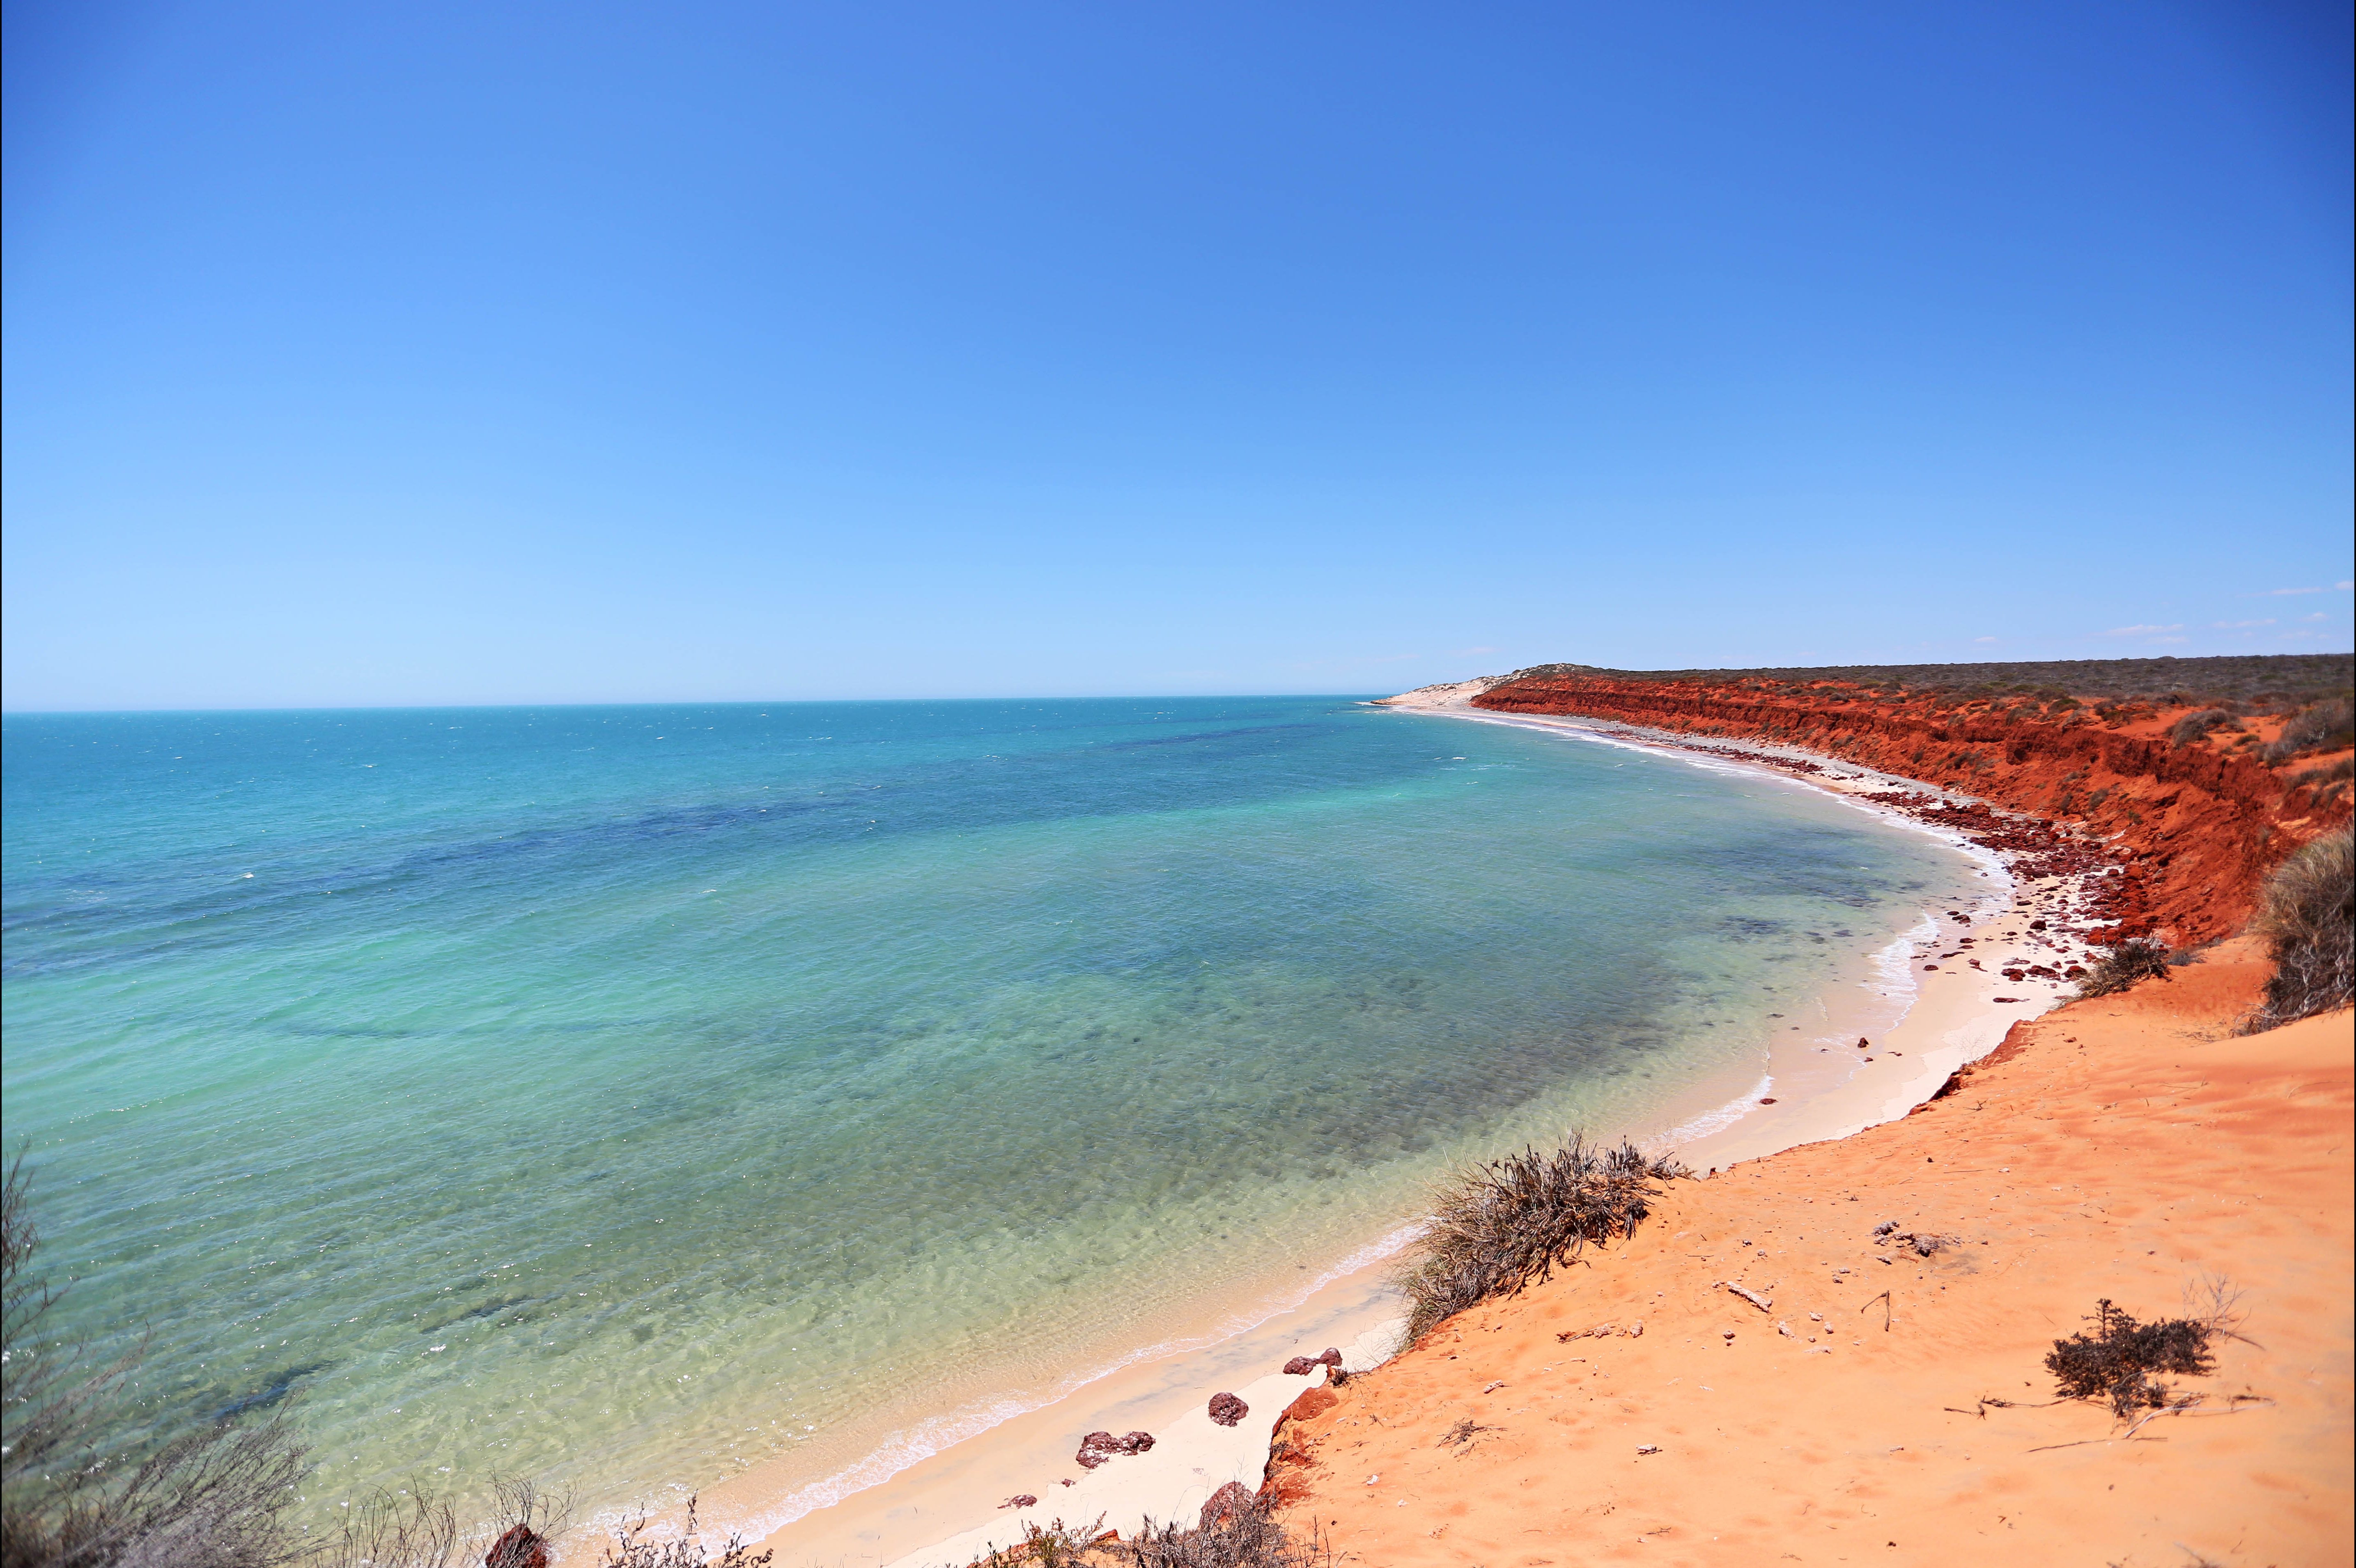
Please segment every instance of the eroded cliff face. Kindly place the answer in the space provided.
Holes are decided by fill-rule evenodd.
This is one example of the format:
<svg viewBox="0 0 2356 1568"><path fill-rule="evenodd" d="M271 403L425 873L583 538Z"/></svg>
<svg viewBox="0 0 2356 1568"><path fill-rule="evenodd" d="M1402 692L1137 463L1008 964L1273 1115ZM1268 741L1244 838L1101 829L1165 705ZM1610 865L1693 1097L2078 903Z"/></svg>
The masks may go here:
<svg viewBox="0 0 2356 1568"><path fill-rule="evenodd" d="M2163 733L2173 714L2150 712L2128 722L2102 722L2080 709L2051 716L2027 704L1944 705L1933 697L1884 696L1830 682L1797 695L1747 687L1560 672L1507 681L1471 698L1472 706L1491 710L1600 718L1701 736L1765 741L1793 745L1976 796L2106 839L2124 870L2107 912L2124 923L2121 936L2157 932L2176 945L2195 945L2232 934L2246 922L2265 874L2297 845L2349 818L2345 800L2325 805L2249 755L2224 751L2206 741L2175 746Z"/></svg>

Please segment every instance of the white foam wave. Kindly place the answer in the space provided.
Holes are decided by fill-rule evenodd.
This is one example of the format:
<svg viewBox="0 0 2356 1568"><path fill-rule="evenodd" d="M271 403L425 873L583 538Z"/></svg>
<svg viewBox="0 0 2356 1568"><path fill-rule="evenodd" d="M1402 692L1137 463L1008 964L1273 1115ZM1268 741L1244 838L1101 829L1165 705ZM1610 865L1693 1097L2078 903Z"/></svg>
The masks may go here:
<svg viewBox="0 0 2356 1568"><path fill-rule="evenodd" d="M1666 1152L1731 1125L1749 1113L1774 1083L1771 1074L1762 1076L1751 1090L1713 1110L1702 1114L1649 1140L1647 1146L1651 1149Z"/></svg>

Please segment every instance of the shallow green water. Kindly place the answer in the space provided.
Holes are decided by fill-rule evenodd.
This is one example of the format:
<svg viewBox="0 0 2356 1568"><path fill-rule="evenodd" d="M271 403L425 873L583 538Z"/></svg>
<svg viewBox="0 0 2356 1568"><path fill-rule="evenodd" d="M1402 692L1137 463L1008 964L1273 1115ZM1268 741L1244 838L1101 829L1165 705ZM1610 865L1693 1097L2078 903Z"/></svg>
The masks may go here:
<svg viewBox="0 0 2356 1568"><path fill-rule="evenodd" d="M1447 1160L1567 1129L1634 1125L1680 1084L1763 1055L1771 1021L1974 876L1951 849L1809 792L1573 740L1314 699L15 718L6 720L5 1085L8 1137L32 1140L53 1267L78 1275L69 1325L101 1339L153 1332L141 1393L165 1420L285 1401L316 1448L319 1498L420 1473L473 1485L495 1468L569 1479L593 1502L708 1481L746 1457L806 1448L819 1470L868 1450L909 1413L1020 1396L1069 1370L1077 1348L1152 1342L1180 1302L1263 1285L1292 1258L1327 1264L1397 1223Z"/></svg>

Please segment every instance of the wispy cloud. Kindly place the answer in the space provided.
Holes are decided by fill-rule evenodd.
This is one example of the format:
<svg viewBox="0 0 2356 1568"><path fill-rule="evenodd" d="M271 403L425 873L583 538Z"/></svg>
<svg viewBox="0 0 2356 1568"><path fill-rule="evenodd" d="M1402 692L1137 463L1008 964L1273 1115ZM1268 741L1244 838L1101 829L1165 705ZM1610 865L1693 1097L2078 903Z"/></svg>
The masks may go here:
<svg viewBox="0 0 2356 1568"><path fill-rule="evenodd" d="M1496 654L1503 650L1493 646L1476 646L1450 651L1445 656L1453 657Z"/></svg>
<svg viewBox="0 0 2356 1568"><path fill-rule="evenodd" d="M2283 588L2265 592L2261 596L2276 597L2306 595L2331 592L2348 592L2356 589L2356 581L2340 581L2328 587L2315 586Z"/></svg>
<svg viewBox="0 0 2356 1568"><path fill-rule="evenodd" d="M2222 621L2211 623L2212 629L2245 629L2273 625L2277 624L2276 618L2270 617L2262 619L2236 621L2230 622Z"/></svg>
<svg viewBox="0 0 2356 1568"><path fill-rule="evenodd" d="M2103 635L2112 636L2149 636L2183 631L2182 624L2138 624L2108 629Z"/></svg>
<svg viewBox="0 0 2356 1568"><path fill-rule="evenodd" d="M1979 645L1995 645L2000 640L1994 636L1984 636L1973 638L1974 643Z"/></svg>

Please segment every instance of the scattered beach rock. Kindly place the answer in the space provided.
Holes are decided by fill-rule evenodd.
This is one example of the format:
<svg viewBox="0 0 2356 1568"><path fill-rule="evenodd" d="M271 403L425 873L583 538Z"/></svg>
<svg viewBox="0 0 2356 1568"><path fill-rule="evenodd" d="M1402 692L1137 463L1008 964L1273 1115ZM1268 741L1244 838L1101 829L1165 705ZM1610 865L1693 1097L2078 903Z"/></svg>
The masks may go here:
<svg viewBox="0 0 2356 1568"><path fill-rule="evenodd" d="M1282 1369L1284 1375L1307 1376L1324 1363L1320 1359L1302 1356L1295 1356L1287 1361Z"/></svg>
<svg viewBox="0 0 2356 1568"><path fill-rule="evenodd" d="M1638 1445L1636 1451L1640 1456L1656 1454L1661 1451L1660 1446L1654 1445Z"/></svg>
<svg viewBox="0 0 2356 1568"><path fill-rule="evenodd" d="M1221 1392L1214 1394L1208 1403L1208 1415L1215 1424L1226 1427L1235 1427L1249 1412L1247 1403L1231 1392Z"/></svg>
<svg viewBox="0 0 2356 1568"><path fill-rule="evenodd" d="M549 1568L550 1555L546 1539L524 1524L513 1525L493 1543L483 1558L486 1568Z"/></svg>
<svg viewBox="0 0 2356 1568"><path fill-rule="evenodd" d="M1230 1481L1213 1493L1204 1505L1198 1520L1198 1529L1208 1530L1230 1518L1249 1511L1254 1500L1253 1494L1238 1482Z"/></svg>
<svg viewBox="0 0 2356 1568"><path fill-rule="evenodd" d="M1091 1470L1115 1456L1132 1456L1147 1452L1154 1446L1155 1439L1151 1433L1133 1431L1118 1437L1107 1431L1097 1431L1086 1435L1075 1457L1076 1462L1084 1467Z"/></svg>
<svg viewBox="0 0 2356 1568"><path fill-rule="evenodd" d="M1028 1494L1019 1494L1008 1499L999 1506L1001 1509L1027 1508L1035 1506L1038 1500L1035 1495Z"/></svg>

